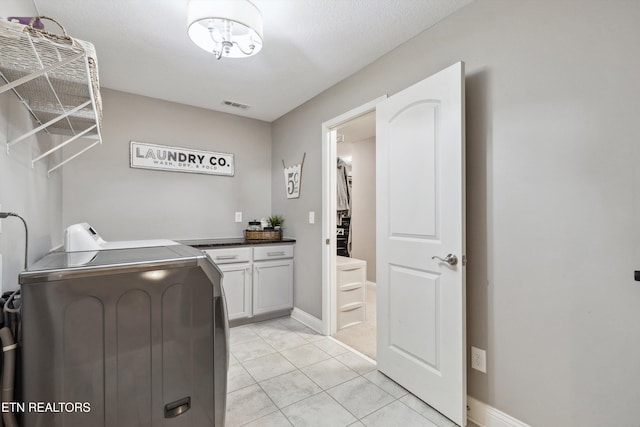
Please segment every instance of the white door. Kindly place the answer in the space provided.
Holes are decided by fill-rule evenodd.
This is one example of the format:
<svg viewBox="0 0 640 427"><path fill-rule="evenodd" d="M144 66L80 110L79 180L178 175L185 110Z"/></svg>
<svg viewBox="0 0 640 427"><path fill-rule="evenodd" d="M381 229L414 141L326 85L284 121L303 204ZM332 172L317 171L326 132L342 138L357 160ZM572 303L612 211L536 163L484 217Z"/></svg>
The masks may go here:
<svg viewBox="0 0 640 427"><path fill-rule="evenodd" d="M465 274L462 260L465 253L464 126L464 63L457 63L391 97L377 105L377 236L378 336L377 361L379 370L461 426L466 425L466 365ZM447 262L434 257L451 260Z"/></svg>

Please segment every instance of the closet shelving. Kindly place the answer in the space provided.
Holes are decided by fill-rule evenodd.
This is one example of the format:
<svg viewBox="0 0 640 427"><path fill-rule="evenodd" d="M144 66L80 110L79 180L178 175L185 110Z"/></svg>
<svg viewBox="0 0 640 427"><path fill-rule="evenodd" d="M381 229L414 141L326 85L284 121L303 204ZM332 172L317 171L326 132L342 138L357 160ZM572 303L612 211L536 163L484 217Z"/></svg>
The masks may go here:
<svg viewBox="0 0 640 427"><path fill-rule="evenodd" d="M42 131L57 135L64 135L67 139L32 159L32 165L80 139L90 140L89 145L60 161L48 169L49 174L102 142L101 133L101 121L102 111L95 51L93 44L69 37L61 25L62 35L55 34L35 28L31 25L24 25L0 19L0 94L11 90L20 100L36 123L36 127L20 136L7 142L7 153L10 153L12 147L24 141L31 136ZM40 17L54 22L59 25L56 21L50 18Z"/></svg>

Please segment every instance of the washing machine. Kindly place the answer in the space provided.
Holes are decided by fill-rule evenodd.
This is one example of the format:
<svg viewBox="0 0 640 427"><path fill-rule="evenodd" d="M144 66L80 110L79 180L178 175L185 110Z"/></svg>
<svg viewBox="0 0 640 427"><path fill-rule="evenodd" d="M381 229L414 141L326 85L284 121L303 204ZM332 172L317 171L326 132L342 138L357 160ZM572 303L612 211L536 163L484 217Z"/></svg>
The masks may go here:
<svg viewBox="0 0 640 427"><path fill-rule="evenodd" d="M223 427L225 418L228 360L228 323L220 272L211 259L196 249L167 240L145 241L105 242L89 224L80 224L65 232L65 250L51 252L19 275L22 299L22 382L22 426L72 427L160 427Z"/></svg>

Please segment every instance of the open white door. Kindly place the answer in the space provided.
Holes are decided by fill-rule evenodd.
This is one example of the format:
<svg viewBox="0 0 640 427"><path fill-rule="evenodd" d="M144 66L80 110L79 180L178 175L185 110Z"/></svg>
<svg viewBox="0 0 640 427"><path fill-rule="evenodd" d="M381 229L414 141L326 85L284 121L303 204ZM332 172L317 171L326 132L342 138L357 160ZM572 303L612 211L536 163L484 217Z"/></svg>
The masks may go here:
<svg viewBox="0 0 640 427"><path fill-rule="evenodd" d="M378 369L459 425L466 426L466 323L464 254L465 250L464 111L464 63L458 63L390 97L377 105L377 239L378 333L377 356Z"/></svg>

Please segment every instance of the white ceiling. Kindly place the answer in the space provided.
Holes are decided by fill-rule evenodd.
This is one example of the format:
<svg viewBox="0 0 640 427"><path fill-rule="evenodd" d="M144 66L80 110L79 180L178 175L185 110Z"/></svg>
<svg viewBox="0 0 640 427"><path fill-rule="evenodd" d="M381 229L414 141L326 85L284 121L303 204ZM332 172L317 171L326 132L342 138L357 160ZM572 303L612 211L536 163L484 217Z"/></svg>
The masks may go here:
<svg viewBox="0 0 640 427"><path fill-rule="evenodd" d="M40 14L54 18L64 25L71 36L94 43L97 52L101 85L109 88L268 121L274 120L355 72L472 1L468 0L254 0L264 17L264 48L252 58L218 60L192 43L187 36L186 0L33 0ZM247 111L222 105L223 99L251 105Z"/></svg>

